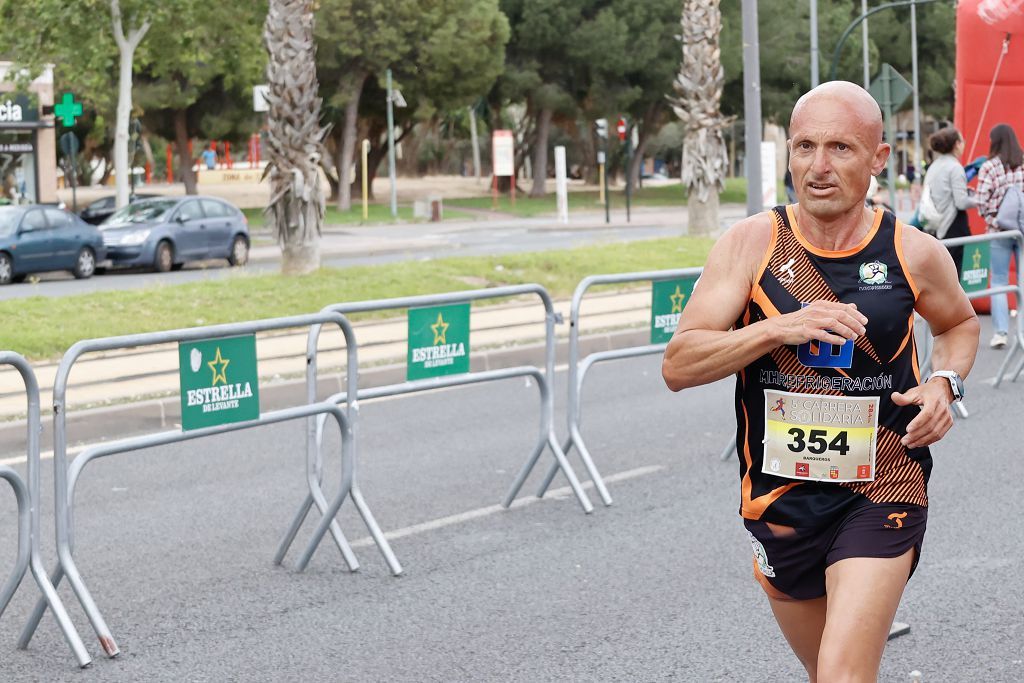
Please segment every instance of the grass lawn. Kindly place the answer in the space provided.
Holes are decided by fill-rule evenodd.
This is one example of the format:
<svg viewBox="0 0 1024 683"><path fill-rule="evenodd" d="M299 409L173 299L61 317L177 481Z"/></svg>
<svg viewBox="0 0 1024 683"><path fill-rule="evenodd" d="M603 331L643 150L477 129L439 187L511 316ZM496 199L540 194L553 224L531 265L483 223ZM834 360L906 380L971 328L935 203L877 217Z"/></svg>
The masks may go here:
<svg viewBox="0 0 1024 683"><path fill-rule="evenodd" d="M328 267L307 276L298 277L240 272L224 279L135 290L95 293L59 298L34 297L0 302L0 317L5 323L0 334L0 348L14 350L33 359L59 358L76 340L309 313L333 303L443 292L526 283L542 283L554 297L569 297L581 278L591 274L654 270L702 265L714 241L707 238L675 238L591 246L576 249L486 257L466 257L336 269ZM392 311L376 314L380 317L396 314Z"/></svg>

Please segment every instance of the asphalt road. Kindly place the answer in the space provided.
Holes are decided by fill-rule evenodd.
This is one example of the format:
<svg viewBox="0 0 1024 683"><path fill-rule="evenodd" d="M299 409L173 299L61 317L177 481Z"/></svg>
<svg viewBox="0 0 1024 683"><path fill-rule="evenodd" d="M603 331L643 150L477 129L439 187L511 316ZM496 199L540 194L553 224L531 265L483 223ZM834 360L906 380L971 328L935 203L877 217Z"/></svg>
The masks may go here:
<svg viewBox="0 0 1024 683"><path fill-rule="evenodd" d="M28 651L15 651L13 642L37 592L27 581L0 622L0 679L7 681L799 681L802 671L776 628L761 590L751 576L750 547L737 514L737 466L716 457L731 434L732 379L673 396L661 384L658 357L599 365L587 381L583 431L617 501L584 516L573 499L561 496L498 512L478 511L498 503L537 437L537 389L517 380L362 404L360 479L366 499L385 531L407 531L392 542L407 574L391 578L375 549L358 542L367 534L350 506L343 507L342 523L364 567L351 575L334 547L323 545L304 574L271 565L277 542L303 494L300 424L272 427L100 460L84 472L76 509L78 564L124 653L116 660L104 659L69 589L60 590L96 662L80 673L49 615ZM1019 506L1021 384L994 389L986 383L1003 355L984 348L968 385L970 414L934 451L930 523L921 564L896 619L911 623L911 632L888 645L880 680L905 682L913 668L924 672L924 682L1024 680L1024 569L1019 557L1024 538ZM7 522L0 532L0 567L10 566L15 538ZM45 514L44 556L53 558L50 514ZM49 475L43 482L44 512L53 504ZM328 478L337 476L337 460L327 459ZM460 522L428 524L458 514Z"/></svg>
<svg viewBox="0 0 1024 683"><path fill-rule="evenodd" d="M621 242L683 235L683 209L662 209L637 212L632 223L626 224L622 215L610 226L599 223L600 217L584 214L574 218L575 223L564 226L549 218L511 219L434 224L418 224L328 229L322 241L324 266L343 267L460 256L494 255L564 249L606 242ZM227 277L238 272L221 259L188 264L181 271L165 273L144 272L140 269L110 271L87 280L75 280L69 272L39 273L37 281L0 287L0 300L37 296L63 296L98 291L128 290L161 284L169 285ZM261 250L265 258L254 260L243 269L247 272L275 272L279 270L279 251L275 248ZM730 206L723 210L723 222L732 222L739 217Z"/></svg>

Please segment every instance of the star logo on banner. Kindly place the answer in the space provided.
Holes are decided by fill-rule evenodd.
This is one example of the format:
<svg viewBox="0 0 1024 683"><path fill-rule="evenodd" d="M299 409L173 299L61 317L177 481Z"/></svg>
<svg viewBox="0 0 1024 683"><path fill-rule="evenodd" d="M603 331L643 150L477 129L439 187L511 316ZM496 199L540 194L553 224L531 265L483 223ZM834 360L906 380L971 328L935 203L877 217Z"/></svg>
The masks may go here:
<svg viewBox="0 0 1024 683"><path fill-rule="evenodd" d="M433 344L446 344L446 332L450 324L444 321L441 313L438 313L437 322L430 327L434 334L434 339Z"/></svg>
<svg viewBox="0 0 1024 683"><path fill-rule="evenodd" d="M677 285L675 293L670 296L672 303L671 313L681 313L683 309L683 305L686 295L682 293L679 285Z"/></svg>
<svg viewBox="0 0 1024 683"><path fill-rule="evenodd" d="M980 252L980 249L976 248L972 256L973 262L973 269L980 269L981 265L982 256Z"/></svg>
<svg viewBox="0 0 1024 683"><path fill-rule="evenodd" d="M216 386L218 381L227 385L226 374L226 368L230 361L227 359L222 358L220 347L217 347L214 359L206 364L211 368L213 375L211 386ZM219 366L220 368L219 373L217 367Z"/></svg>

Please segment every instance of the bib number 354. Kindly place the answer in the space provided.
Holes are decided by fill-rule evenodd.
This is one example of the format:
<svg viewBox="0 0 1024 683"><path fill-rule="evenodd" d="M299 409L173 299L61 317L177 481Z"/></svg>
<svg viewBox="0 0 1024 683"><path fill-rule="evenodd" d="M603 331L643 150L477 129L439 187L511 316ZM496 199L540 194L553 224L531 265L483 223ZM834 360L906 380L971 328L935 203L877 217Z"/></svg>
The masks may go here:
<svg viewBox="0 0 1024 683"><path fill-rule="evenodd" d="M793 438L787 445L789 450L795 453L810 452L808 453L819 455L829 451L842 455L846 455L850 449L848 441L848 432L844 430L840 431L829 442L828 437L828 431L823 429L813 429L807 430L795 427L788 430L788 434Z"/></svg>

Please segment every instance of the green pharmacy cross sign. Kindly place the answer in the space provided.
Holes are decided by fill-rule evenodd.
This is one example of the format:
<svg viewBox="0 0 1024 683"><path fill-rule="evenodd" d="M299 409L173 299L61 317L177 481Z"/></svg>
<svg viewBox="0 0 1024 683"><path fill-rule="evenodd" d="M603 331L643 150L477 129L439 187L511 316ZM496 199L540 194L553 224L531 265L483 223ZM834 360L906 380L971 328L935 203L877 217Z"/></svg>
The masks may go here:
<svg viewBox="0 0 1024 683"><path fill-rule="evenodd" d="M464 373L469 371L470 305L466 303L450 305L408 309L408 322L407 380L416 380L431 377Z"/></svg>
<svg viewBox="0 0 1024 683"><path fill-rule="evenodd" d="M179 344L179 361L180 393L183 431L224 424L258 419L260 414L255 336L249 335Z"/></svg>
<svg viewBox="0 0 1024 683"><path fill-rule="evenodd" d="M62 119L64 127L72 127L75 123L75 118L81 116L83 112L82 103L74 101L74 97L72 93L64 93L62 101L54 106L54 113L58 118Z"/></svg>
<svg viewBox="0 0 1024 683"><path fill-rule="evenodd" d="M651 331L650 339L652 344L666 343L671 339L678 325L680 316L692 293L697 278L673 279L670 280L652 282Z"/></svg>

